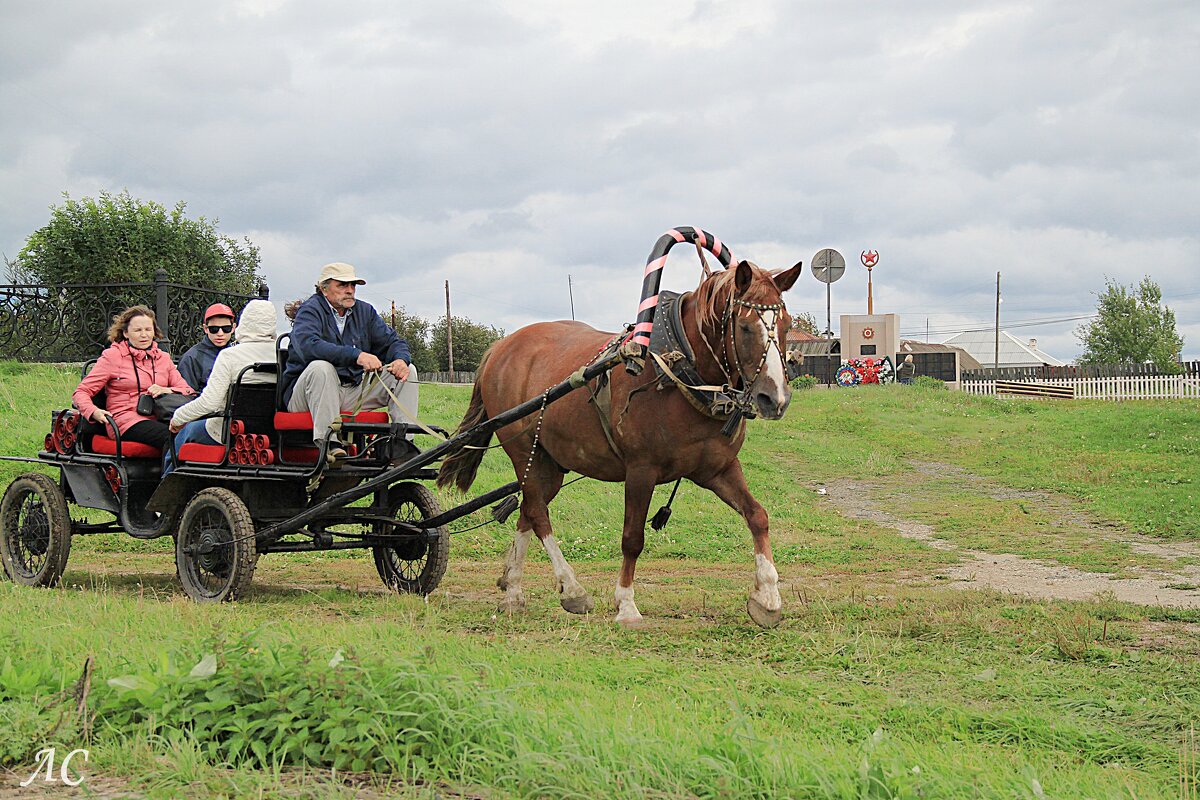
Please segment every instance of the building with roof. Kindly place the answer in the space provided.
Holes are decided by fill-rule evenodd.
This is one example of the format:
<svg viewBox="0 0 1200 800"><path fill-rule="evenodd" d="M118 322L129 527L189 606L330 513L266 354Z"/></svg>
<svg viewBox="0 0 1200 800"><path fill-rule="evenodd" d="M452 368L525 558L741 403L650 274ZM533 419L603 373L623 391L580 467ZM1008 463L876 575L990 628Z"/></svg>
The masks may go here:
<svg viewBox="0 0 1200 800"><path fill-rule="evenodd" d="M1019 339L1004 330L999 332L999 361L997 366L1001 368L1051 366L1062 366L1067 363L1037 348L1037 339ZM996 333L992 331L974 331L958 334L946 340L944 344L959 348L967 352L986 369L992 368L996 361Z"/></svg>

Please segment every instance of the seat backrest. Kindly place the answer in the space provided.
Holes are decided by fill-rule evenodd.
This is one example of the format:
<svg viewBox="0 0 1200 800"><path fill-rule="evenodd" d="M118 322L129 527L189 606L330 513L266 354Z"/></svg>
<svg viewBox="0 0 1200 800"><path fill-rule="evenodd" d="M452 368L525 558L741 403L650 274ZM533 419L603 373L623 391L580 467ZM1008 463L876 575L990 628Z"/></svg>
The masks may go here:
<svg viewBox="0 0 1200 800"><path fill-rule="evenodd" d="M269 434L273 433L273 420L277 395L277 382L267 383L247 383L244 378L239 381L235 381L230 388L229 406L231 418L241 420L245 423L246 432ZM254 372L269 372L274 365L262 364L255 367ZM250 373L244 371L243 376Z"/></svg>
<svg viewBox="0 0 1200 800"><path fill-rule="evenodd" d="M285 339L290 343L290 333L285 332L276 338L276 351L277 379L275 389L275 410L286 411L283 401L283 383L282 379L287 363L289 348L283 344Z"/></svg>

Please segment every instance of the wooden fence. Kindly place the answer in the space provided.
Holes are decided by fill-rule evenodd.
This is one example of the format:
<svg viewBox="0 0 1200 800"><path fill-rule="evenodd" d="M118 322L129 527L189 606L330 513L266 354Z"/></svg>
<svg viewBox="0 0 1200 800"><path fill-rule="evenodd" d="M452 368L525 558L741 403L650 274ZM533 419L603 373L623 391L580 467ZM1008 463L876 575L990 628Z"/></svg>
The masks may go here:
<svg viewBox="0 0 1200 800"><path fill-rule="evenodd" d="M1152 365L1096 365L989 369L962 373L961 390L973 394L996 395L996 381L1071 387L1076 399L1130 400L1137 399L1200 398L1200 361L1181 363L1182 373L1175 375L1164 375Z"/></svg>
<svg viewBox="0 0 1200 800"><path fill-rule="evenodd" d="M421 371L419 374L419 380L424 383L440 383L473 384L475 379L475 372L456 371L452 372L443 371L433 372Z"/></svg>

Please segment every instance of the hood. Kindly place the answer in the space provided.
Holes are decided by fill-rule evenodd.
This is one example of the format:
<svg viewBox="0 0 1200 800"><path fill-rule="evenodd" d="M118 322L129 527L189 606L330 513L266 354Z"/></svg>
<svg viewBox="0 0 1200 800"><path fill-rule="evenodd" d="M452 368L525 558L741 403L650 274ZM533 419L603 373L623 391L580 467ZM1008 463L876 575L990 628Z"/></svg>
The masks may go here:
<svg viewBox="0 0 1200 800"><path fill-rule="evenodd" d="M275 306L269 301L256 299L249 302L243 310L235 334L237 342L264 341L274 341L276 333L277 317Z"/></svg>

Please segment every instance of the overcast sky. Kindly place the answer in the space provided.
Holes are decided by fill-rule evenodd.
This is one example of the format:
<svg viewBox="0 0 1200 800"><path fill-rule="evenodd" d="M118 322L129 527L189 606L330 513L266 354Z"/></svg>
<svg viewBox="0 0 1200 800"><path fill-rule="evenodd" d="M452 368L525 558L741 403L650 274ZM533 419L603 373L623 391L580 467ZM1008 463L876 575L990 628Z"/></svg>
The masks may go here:
<svg viewBox="0 0 1200 800"><path fill-rule="evenodd" d="M1200 107L1200 6L1195 0L1118 2L844 2L608 0L585 5L555 0L319 3L312 0L209 0L194 2L0 0L0 252L12 259L60 200L122 191L218 221L221 233L257 243L273 300L306 296L322 264L348 260L368 282L359 295L384 311L392 301L428 318L444 313L444 281L449 279L454 313L506 329L571 315L570 275L576 317L609 331L634 318L645 258L660 233L675 224L703 227L727 242L734 254L773 269L804 261L805 272L786 298L790 309L826 321L825 289L807 269L816 250L833 246L851 263L832 291L833 316L866 312L866 275L857 254L875 248L874 310L900 313L903 336L940 341L960 329L993 325L997 270L1002 273L1001 327L1065 360L1080 353L1073 318L1093 313L1106 277L1130 285L1150 274L1178 318L1187 357L1200 359ZM699 275L695 253L680 247L666 265L664 287L690 289Z"/></svg>

